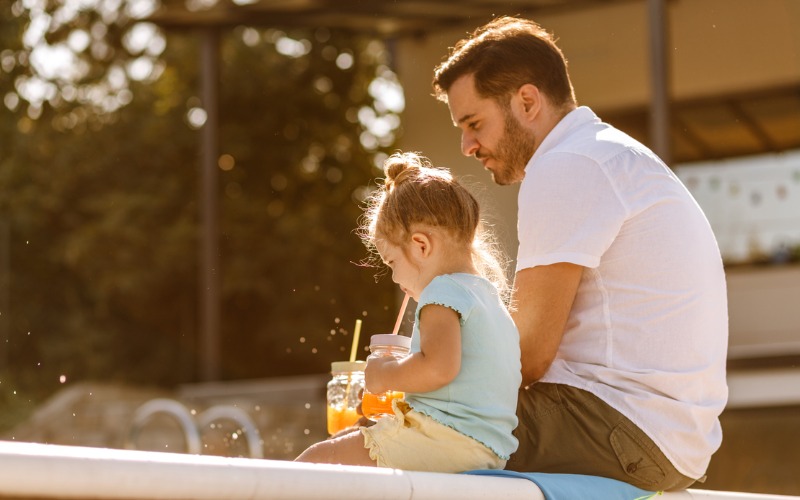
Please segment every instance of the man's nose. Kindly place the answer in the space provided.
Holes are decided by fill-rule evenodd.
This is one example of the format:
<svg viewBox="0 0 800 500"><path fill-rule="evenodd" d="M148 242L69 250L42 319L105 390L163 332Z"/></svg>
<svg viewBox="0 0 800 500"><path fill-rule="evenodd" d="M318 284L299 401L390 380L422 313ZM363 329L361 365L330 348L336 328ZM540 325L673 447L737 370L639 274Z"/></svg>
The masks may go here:
<svg viewBox="0 0 800 500"><path fill-rule="evenodd" d="M461 143L461 147L462 153L466 156L474 156L479 149L479 144L477 140L473 136L473 135L467 132L462 132Z"/></svg>

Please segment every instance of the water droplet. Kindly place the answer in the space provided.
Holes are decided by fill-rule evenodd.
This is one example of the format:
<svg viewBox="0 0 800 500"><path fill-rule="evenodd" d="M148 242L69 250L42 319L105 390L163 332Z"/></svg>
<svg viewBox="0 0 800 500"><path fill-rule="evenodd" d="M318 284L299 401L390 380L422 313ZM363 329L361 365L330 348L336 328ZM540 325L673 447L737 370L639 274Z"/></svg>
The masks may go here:
<svg viewBox="0 0 800 500"><path fill-rule="evenodd" d="M304 407L306 408L304 409L310 409L311 406L310 403L305 403Z"/></svg>
<svg viewBox="0 0 800 500"><path fill-rule="evenodd" d="M340 321L340 317L339 319L338 317L334 319L334 322L337 324L339 324L341 320Z"/></svg>
<svg viewBox="0 0 800 500"><path fill-rule="evenodd" d="M310 430L308 429L304 429L304 431L303 431L305 435L309 435L310 434Z"/></svg>
<svg viewBox="0 0 800 500"><path fill-rule="evenodd" d="M299 340L300 343L305 343L306 340L305 337L300 337Z"/></svg>
<svg viewBox="0 0 800 500"><path fill-rule="evenodd" d="M60 383L62 383L62 384L66 382L66 375L61 375L59 378Z"/></svg>

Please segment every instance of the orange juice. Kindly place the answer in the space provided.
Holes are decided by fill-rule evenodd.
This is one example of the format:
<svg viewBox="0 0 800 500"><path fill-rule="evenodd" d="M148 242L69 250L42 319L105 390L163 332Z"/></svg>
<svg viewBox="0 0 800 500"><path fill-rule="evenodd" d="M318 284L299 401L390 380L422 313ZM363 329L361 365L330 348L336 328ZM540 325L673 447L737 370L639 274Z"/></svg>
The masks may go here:
<svg viewBox="0 0 800 500"><path fill-rule="evenodd" d="M327 429L329 434L332 435L354 425L359 420L360 416L354 408L339 406L327 406Z"/></svg>
<svg viewBox="0 0 800 500"><path fill-rule="evenodd" d="M376 395L365 391L362 398L362 412L364 416L372 420L376 420L384 416L394 414L392 407L392 401L395 399L404 399L404 393L397 391L388 391Z"/></svg>

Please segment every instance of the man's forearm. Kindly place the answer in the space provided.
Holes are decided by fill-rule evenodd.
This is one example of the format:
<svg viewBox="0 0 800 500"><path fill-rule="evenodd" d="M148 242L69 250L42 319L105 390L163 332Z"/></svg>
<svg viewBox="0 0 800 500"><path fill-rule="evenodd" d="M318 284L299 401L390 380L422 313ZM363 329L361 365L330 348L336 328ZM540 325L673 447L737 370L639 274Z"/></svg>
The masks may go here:
<svg viewBox="0 0 800 500"><path fill-rule="evenodd" d="M558 263L546 266L539 266L522 270L516 274L513 295L515 310L512 315L519 331L521 344L523 385L527 385L540 379L546 373L556 356L577 291L584 267L568 263Z"/></svg>

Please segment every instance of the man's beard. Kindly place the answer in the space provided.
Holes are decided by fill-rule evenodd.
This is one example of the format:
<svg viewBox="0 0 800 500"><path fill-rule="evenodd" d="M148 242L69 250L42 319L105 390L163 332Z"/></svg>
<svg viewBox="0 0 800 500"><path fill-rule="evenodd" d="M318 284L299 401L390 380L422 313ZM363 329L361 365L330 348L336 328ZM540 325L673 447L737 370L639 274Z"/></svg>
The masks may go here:
<svg viewBox="0 0 800 500"><path fill-rule="evenodd" d="M509 110L504 113L505 120L504 133L497 145L495 152L491 157L495 162L495 168L491 170L493 181L499 185L507 185L519 182L523 179L526 165L535 152L535 137L533 132L522 127Z"/></svg>

